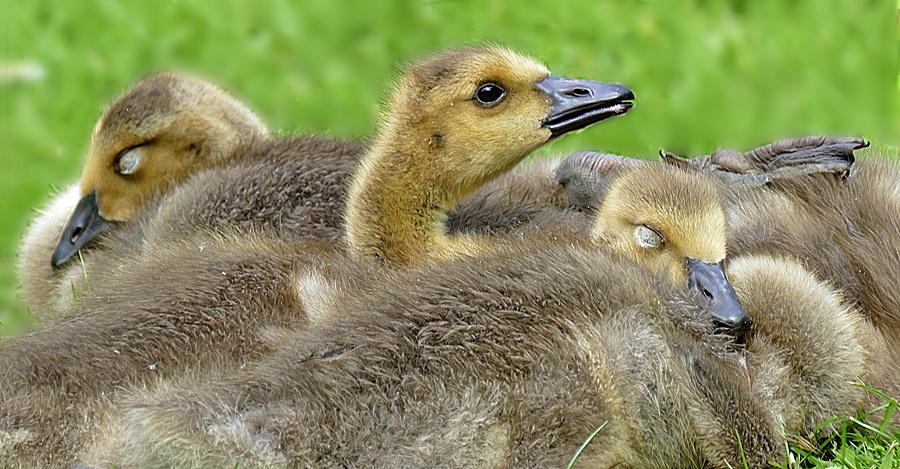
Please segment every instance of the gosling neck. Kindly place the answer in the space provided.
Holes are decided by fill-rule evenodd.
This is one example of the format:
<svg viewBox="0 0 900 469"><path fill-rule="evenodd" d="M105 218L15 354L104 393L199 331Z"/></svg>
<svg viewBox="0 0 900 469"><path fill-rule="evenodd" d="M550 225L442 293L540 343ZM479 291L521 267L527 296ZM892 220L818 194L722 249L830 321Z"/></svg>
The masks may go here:
<svg viewBox="0 0 900 469"><path fill-rule="evenodd" d="M379 138L363 158L350 188L345 223L349 249L356 255L371 257L390 264L409 265L421 264L430 259L453 256L457 250L444 228L446 213L467 191L463 188L449 186L445 168L437 167L436 162L446 161L440 153L444 151L440 143L408 132L391 132L396 136Z"/></svg>

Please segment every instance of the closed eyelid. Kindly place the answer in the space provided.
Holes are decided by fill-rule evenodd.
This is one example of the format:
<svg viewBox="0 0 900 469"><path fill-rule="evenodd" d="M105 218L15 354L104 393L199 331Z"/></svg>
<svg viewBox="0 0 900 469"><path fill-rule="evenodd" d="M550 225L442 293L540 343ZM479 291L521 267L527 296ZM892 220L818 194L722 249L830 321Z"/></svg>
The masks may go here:
<svg viewBox="0 0 900 469"><path fill-rule="evenodd" d="M646 225L641 225L643 226L652 232L656 235L662 240L665 240L665 238L661 232L657 230L650 226Z"/></svg>
<svg viewBox="0 0 900 469"><path fill-rule="evenodd" d="M635 229L635 235L638 239L638 243L646 247L655 247L665 243L665 237L657 230L649 226L642 224L638 224Z"/></svg>
<svg viewBox="0 0 900 469"><path fill-rule="evenodd" d="M113 167L114 171L121 175L130 175L137 171L142 162L143 154L137 150L139 150L140 146L134 146L122 151L116 158L113 163ZM123 167L124 163L128 167Z"/></svg>

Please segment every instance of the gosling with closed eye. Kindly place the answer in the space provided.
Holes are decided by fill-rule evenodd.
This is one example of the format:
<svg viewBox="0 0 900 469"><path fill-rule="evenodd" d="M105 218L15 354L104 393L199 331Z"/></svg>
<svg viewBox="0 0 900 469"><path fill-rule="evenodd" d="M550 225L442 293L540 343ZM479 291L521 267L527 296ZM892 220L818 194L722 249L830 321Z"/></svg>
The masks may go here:
<svg viewBox="0 0 900 469"><path fill-rule="evenodd" d="M897 197L900 174L895 163L877 156L857 161L853 152L869 145L858 138L806 137L781 140L745 153L723 150L689 160L670 154L663 155L668 163L694 171L711 172L728 184L722 188L729 216L729 241L732 254L786 256L797 260L819 278L828 281L850 298L869 326L868 350L875 363L872 374L863 377L864 382L895 396L900 393L896 377L900 371L900 320L894 312L900 309L900 300L895 294L900 254L895 248L898 244L900 205ZM602 187L616 167L646 164L634 160L624 161L611 155L583 153L571 157L560 165L567 195L584 206L596 205L602 198Z"/></svg>
<svg viewBox="0 0 900 469"><path fill-rule="evenodd" d="M507 170L540 145L565 133L622 113L631 107L632 92L621 86L582 80L551 78L543 64L499 48L469 48L441 53L410 68L396 89L391 111L355 174L346 212L350 257L342 256L331 243L302 242L242 234L227 236L203 230L177 243L156 243L158 251L122 265L78 305L70 318L29 336L12 338L0 343L0 365L7 377L0 386L0 431L6 432L7 448L0 448L0 463L20 466L72 464L75 450L83 445L120 389L132 386L151 388L180 376L233 370L265 353L271 345L271 329L302 329L329 319L323 308L332 292L352 287L362 293L368 285L383 286L373 265L410 266L461 256L491 247L491 239L469 235L447 235L443 229L444 213L483 184Z"/></svg>
<svg viewBox="0 0 900 469"><path fill-rule="evenodd" d="M811 409L816 418L854 409L860 393L851 383L865 366L863 350L853 340L857 326L838 296L797 267L783 261L754 259L735 266L740 292L748 294L753 312L793 311L789 327L827 328L829 335L797 337L828 353L826 362L812 361L793 369L783 356L808 351L800 345L767 340L767 328L748 338L750 374L726 336L714 332L707 305L701 306L687 284L713 270L688 259L715 265L725 257L725 219L713 181L660 165L631 170L616 178L598 215L591 242L534 238L516 243L497 243L479 253L389 274L381 283L389 286L334 301L340 320L282 337L283 346L259 363L219 381L187 377L176 387L138 393L122 401L117 412L81 460L102 467L121 454L120 467L278 467L311 466L468 467L476 466L551 467L564 465L593 431L603 426L579 458L582 465L598 467L737 467L744 452L751 467L762 467L784 448L779 421L791 432L810 430L802 415ZM755 289L773 283L792 285L793 296L758 297ZM721 282L702 285L716 296L734 296Z"/></svg>
<svg viewBox="0 0 900 469"><path fill-rule="evenodd" d="M145 205L200 170L222 164L256 141L268 138L268 129L251 110L231 95L204 80L163 73L140 81L115 100L103 114L95 126L87 159L80 181L50 201L26 232L19 249L17 268L21 296L29 310L40 319L49 318L68 307L74 282L81 288L82 266L70 261L76 253L111 225L131 222ZM118 240L126 251L140 240L127 235Z"/></svg>
<svg viewBox="0 0 900 469"><path fill-rule="evenodd" d="M820 279L827 280L852 300L871 327L870 351L874 361L873 374L862 377L864 382L895 397L900 395L900 349L900 295L896 294L900 272L900 168L885 155L873 154L856 160L854 152L870 145L861 138L806 137L799 139L784 139L745 153L719 149L711 155L687 160L664 153L668 163L703 171L712 170L725 175L726 180L767 180L765 187L754 184L733 184L724 193L729 207L730 243L734 254L789 256L795 258ZM880 404L880 397L872 396L874 405ZM837 173L846 177L835 177L825 173Z"/></svg>
<svg viewBox="0 0 900 469"><path fill-rule="evenodd" d="M312 135L272 139L260 122L257 129L247 123L260 121L249 109L225 92L204 81L175 75L157 75L138 83L110 106L98 123L81 184L82 192L90 191L77 205L61 237L56 229L66 215L65 203L53 202L56 210L36 221L24 239L18 260L22 295L28 307L40 320L51 320L68 313L74 298L82 297L116 271L126 259L150 244L163 244L199 230L241 227L252 231L265 230L291 237L335 240L341 236L341 208L350 171L366 147L362 143ZM70 260L70 256L83 249L84 266ZM126 148L113 159L109 157L119 148ZM53 270L45 262L52 256Z"/></svg>

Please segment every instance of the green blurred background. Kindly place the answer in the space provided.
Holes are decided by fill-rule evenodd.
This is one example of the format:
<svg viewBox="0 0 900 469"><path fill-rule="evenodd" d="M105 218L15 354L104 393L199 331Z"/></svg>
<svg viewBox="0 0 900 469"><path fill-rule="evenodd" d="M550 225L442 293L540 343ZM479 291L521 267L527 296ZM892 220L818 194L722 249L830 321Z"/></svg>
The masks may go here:
<svg viewBox="0 0 900 469"><path fill-rule="evenodd" d="M397 74L398 65L446 47L473 42L498 42L540 58L557 74L627 83L636 93L638 106L628 115L563 139L540 153L593 149L653 157L660 148L688 154L707 153L718 147L749 148L784 136L819 133L862 135L884 144L897 145L900 126L897 116L898 3L893 0L681 0L388 1L358 0L329 1L153 0L58 1L0 0L3 48L0 57L0 156L3 168L0 179L0 335L23 331L31 319L16 298L14 266L17 242L33 213L56 189L77 179L93 126L106 104L133 82L155 71L178 70L199 74L227 88L256 109L272 128L284 132L325 132L344 137L369 135L380 113L385 83Z"/></svg>

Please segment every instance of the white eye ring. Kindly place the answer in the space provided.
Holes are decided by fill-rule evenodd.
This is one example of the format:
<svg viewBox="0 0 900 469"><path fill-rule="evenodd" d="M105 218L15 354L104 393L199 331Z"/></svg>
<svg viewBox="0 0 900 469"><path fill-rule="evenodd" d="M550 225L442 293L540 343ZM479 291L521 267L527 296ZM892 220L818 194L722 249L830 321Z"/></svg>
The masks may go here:
<svg viewBox="0 0 900 469"><path fill-rule="evenodd" d="M647 248L655 248L662 244L665 240L661 234L655 230L645 225L638 225L635 229L635 236L639 246Z"/></svg>
<svg viewBox="0 0 900 469"><path fill-rule="evenodd" d="M141 162L141 158L140 147L133 147L121 153L117 158L114 164L114 168L117 173L123 175L130 175L136 172Z"/></svg>

